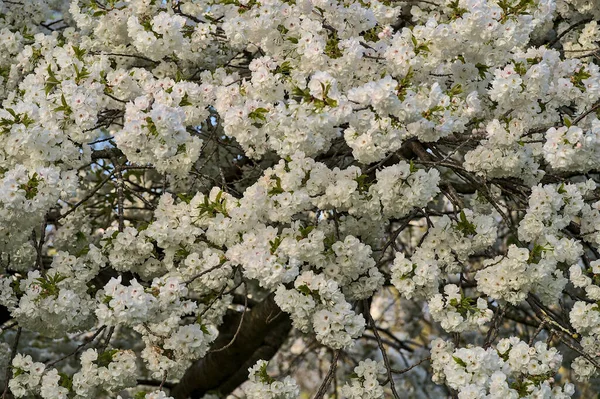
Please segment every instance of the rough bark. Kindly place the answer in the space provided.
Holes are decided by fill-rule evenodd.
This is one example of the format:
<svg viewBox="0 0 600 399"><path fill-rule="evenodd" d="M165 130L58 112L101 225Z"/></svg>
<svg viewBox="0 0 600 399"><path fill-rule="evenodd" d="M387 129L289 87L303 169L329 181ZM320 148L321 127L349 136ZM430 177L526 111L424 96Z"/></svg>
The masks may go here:
<svg viewBox="0 0 600 399"><path fill-rule="evenodd" d="M239 332L235 336L240 320L240 315L228 315L225 320L218 339L214 343L213 350L202 359L194 363L186 372L179 383L174 387L170 394L174 399L200 398L210 391L220 392L224 396L232 392L248 378L248 369L261 359L267 360L272 358L286 339L291 328L291 322L288 315L282 312L276 304L272 294L254 306L244 315ZM218 349L227 346L223 351Z"/></svg>

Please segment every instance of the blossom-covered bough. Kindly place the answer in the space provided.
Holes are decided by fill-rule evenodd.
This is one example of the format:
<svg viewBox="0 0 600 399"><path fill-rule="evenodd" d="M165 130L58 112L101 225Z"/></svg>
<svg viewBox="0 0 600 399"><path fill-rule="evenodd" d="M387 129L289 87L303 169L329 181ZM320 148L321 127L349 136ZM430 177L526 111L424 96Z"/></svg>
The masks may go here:
<svg viewBox="0 0 600 399"><path fill-rule="evenodd" d="M0 0L0 390L3 398L236 398L592 398L600 388L600 161L600 3L583 0Z"/></svg>

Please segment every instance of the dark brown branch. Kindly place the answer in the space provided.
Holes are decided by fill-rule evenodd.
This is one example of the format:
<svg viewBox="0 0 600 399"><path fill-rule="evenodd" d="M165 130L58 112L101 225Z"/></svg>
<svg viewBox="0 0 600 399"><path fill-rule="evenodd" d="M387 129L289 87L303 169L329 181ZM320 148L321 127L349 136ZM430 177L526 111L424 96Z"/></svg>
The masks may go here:
<svg viewBox="0 0 600 399"><path fill-rule="evenodd" d="M371 315L370 310L367 306L366 300L365 303L365 308L368 319L368 321L372 328L380 350L386 369L392 393L395 399L401 399L396 390L395 384L392 373L392 368L390 364L388 356L378 331L376 324Z"/></svg>
<svg viewBox="0 0 600 399"><path fill-rule="evenodd" d="M209 353L203 358L193 364L186 372L180 381L173 389L170 395L176 399L200 398L209 391L217 391L224 396L232 392L248 378L248 368L253 366L260 359L268 360L274 355L286 339L291 327L291 323L287 314L283 313L275 303L273 293L244 314L245 320L235 340L231 340L239 324L240 314L227 315L221 328L219 336L213 346L217 348L222 347L232 341L230 345L222 351Z"/></svg>
<svg viewBox="0 0 600 399"><path fill-rule="evenodd" d="M315 399L322 399L327 391L333 377L337 368L337 365L341 350L337 350L334 355L329 369L327 374L321 384L314 398Z"/></svg>

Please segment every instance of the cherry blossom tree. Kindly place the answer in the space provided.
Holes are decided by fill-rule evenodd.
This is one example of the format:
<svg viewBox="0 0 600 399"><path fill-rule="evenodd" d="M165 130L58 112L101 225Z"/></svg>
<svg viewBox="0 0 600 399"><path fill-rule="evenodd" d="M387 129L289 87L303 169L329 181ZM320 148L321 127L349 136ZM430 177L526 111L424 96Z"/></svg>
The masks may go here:
<svg viewBox="0 0 600 399"><path fill-rule="evenodd" d="M0 0L0 390L3 398L274 399L309 398L455 398L460 399L593 398L600 387L600 4L591 0Z"/></svg>

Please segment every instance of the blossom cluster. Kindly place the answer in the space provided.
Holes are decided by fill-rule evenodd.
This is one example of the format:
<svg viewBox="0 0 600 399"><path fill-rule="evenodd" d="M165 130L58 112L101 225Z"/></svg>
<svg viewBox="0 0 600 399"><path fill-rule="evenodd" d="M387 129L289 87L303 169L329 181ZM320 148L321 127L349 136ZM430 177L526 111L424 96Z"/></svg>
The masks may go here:
<svg viewBox="0 0 600 399"><path fill-rule="evenodd" d="M491 320L493 315L493 310L489 309L486 301L482 297L476 300L462 295L458 286L451 284L444 287L444 294L438 294L433 296L428 302L429 310L433 319L441 324L442 328L449 332L461 332L475 329L479 326L482 326Z"/></svg>
<svg viewBox="0 0 600 399"><path fill-rule="evenodd" d="M268 362L264 360L259 360L256 364L249 369L249 379L244 388L244 392L249 399L294 399L298 397L299 393L299 388L294 379L288 376L281 381L276 380L267 373Z"/></svg>
<svg viewBox="0 0 600 399"><path fill-rule="evenodd" d="M365 321L362 315L357 315L341 293L336 282L325 278L321 275L308 271L300 275L294 282L294 289L287 289L280 285L276 292L275 301L282 310L291 314L294 326L304 332L314 331L318 340L327 346L337 349L347 347L353 344L353 339L362 334L365 326Z"/></svg>
<svg viewBox="0 0 600 399"><path fill-rule="evenodd" d="M114 349L108 349L100 353L95 349L88 349L81 354L81 369L72 376L60 373L55 368L47 368L43 363L33 362L32 357L19 354L12 360L12 370L14 377L10 381L10 388L16 398L25 397L29 394L38 394L45 399L88 398L104 392L115 393L126 387L135 385L137 372L136 357L133 352Z"/></svg>
<svg viewBox="0 0 600 399"><path fill-rule="evenodd" d="M343 386L341 391L343 396L350 399L379 399L384 397L384 391L378 380L378 375L381 375L385 373L385 366L381 363L376 362L370 359L363 360L354 369L355 377L350 382Z"/></svg>
<svg viewBox="0 0 600 399"><path fill-rule="evenodd" d="M445 381L451 388L457 390L459 398L479 397L502 398L533 398L537 397L560 398L570 398L574 393L574 386L568 383L563 386L554 383L553 376L559 368L562 359L556 348L548 348L544 342L538 341L533 347L515 337L500 340L496 346L485 349L481 347L460 348L456 349L452 343L437 339L432 342L432 366L434 370L434 379L439 382Z"/></svg>
<svg viewBox="0 0 600 399"><path fill-rule="evenodd" d="M176 384L192 363L207 355L233 314L241 315L240 334L262 298L272 298L295 329L289 335L361 361L336 365L340 375L355 372L335 393L352 399L389 397L387 385L378 379L391 366L379 363L367 340L378 340L377 349L405 361L404 351L430 350L435 383L444 383L461 398L566 398L574 395L574 385L555 381L563 360L556 348L560 339L573 376L584 385L598 376L600 360L600 198L597 187L600 164L600 70L598 55L600 9L590 0L454 0L434 1L344 0L104 0L0 1L0 307L32 343L15 342L16 354L0 343L11 377L8 385L14 397L79 398L110 396L149 378ZM244 388L248 398L293 398L305 387L287 376L278 381L268 375L266 361L257 361ZM66 350L56 337L79 343L90 331L107 332L102 343ZM388 339L364 334L370 315ZM535 337L549 333L547 342L521 341L539 324ZM37 361L55 357L62 358L53 368ZM141 393L147 398L168 398L168 392ZM428 385L407 374L403 384Z"/></svg>

